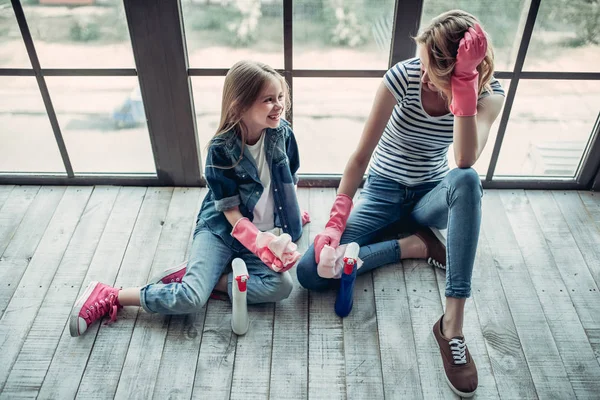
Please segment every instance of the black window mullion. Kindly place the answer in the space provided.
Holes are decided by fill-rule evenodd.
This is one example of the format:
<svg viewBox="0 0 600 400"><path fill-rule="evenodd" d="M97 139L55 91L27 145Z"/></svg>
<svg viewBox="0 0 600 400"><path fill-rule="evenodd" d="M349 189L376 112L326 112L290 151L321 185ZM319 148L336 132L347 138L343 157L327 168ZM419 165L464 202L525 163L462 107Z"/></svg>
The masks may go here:
<svg viewBox="0 0 600 400"><path fill-rule="evenodd" d="M13 8L25 45L39 88L46 110L63 162L68 178L74 177L74 173L56 115L49 93L41 68L33 42L32 38L21 4L19 0L11 0Z"/></svg>
<svg viewBox="0 0 600 400"><path fill-rule="evenodd" d="M492 181L498 158L502 144L505 135L508 122L514 101L519 81L522 71L530 41L532 36L535 23L539 9L541 0L532 0L530 6L522 37L521 43L518 52L509 89L506 96L505 103L497 135L485 180L488 182Z"/></svg>

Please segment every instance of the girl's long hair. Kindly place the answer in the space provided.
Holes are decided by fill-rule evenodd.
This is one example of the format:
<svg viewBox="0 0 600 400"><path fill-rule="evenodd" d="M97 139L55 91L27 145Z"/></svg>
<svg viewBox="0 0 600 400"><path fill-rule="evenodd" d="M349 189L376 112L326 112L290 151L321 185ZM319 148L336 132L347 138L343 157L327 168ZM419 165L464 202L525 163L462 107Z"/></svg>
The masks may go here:
<svg viewBox="0 0 600 400"><path fill-rule="evenodd" d="M242 120L243 113L249 109L253 105L260 95L266 83L274 79L281 83L284 94L284 110L286 114L289 109L290 103L289 88L284 78L276 71L272 67L260 62L244 60L236 63L232 67L228 72L225 79L223 91L220 121L214 137L216 137L232 130L239 136L242 144L242 152L239 158L233 166L224 168L232 168L241 161L248 132L247 128Z"/></svg>

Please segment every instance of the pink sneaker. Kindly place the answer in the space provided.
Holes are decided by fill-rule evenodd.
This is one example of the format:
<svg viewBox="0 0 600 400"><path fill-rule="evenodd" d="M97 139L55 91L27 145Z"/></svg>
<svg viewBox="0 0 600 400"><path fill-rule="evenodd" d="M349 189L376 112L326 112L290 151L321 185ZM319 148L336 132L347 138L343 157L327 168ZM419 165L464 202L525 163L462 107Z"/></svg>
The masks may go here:
<svg viewBox="0 0 600 400"><path fill-rule="evenodd" d="M160 284L158 283L166 284L178 282L181 282L186 272L187 260L181 264L177 266L169 268L154 276L150 279L149 284Z"/></svg>
<svg viewBox="0 0 600 400"><path fill-rule="evenodd" d="M122 308L118 301L118 295L119 289L100 283L96 281L92 281L88 286L82 296L77 300L71 313L69 326L71 336L75 337L79 336L85 332L91 324L108 314L110 317L110 322L115 322L118 309Z"/></svg>

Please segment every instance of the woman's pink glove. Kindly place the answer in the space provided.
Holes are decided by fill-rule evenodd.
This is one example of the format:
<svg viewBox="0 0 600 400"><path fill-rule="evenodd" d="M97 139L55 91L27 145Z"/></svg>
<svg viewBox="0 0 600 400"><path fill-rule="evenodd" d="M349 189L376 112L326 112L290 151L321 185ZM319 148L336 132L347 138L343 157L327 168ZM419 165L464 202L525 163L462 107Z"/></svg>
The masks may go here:
<svg viewBox="0 0 600 400"><path fill-rule="evenodd" d="M302 210L301 212L301 216L302 226L306 225L307 223L311 222L310 216L308 212L306 210Z"/></svg>
<svg viewBox="0 0 600 400"><path fill-rule="evenodd" d="M259 235L262 236L266 234L260 230L246 217L239 219L233 227L231 235L235 238L269 267L275 271L279 271L284 268L282 261L275 256L272 251L268 248L269 240L263 240L259 243ZM271 234L272 236L271 240L276 237Z"/></svg>
<svg viewBox="0 0 600 400"><path fill-rule="evenodd" d="M315 259L318 265L320 259L321 251L325 245L335 248L338 246L342 235L345 229L347 220L349 216L352 206L352 200L347 194L338 194L330 212L330 217L328 222L325 227L325 230L316 236L314 241Z"/></svg>
<svg viewBox="0 0 600 400"><path fill-rule="evenodd" d="M450 111L456 116L473 116L477 114L478 87L479 74L477 68L485 57L487 49L487 41L486 36L479 24L475 24L475 26L468 29L465 33L459 44L454 70L451 78L452 100L450 107Z"/></svg>

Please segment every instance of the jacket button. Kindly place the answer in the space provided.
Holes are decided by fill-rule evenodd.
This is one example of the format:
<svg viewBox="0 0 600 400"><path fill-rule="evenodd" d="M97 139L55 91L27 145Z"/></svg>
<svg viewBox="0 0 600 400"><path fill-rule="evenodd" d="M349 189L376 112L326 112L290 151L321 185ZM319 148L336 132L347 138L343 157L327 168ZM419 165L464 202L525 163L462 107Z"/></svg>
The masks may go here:
<svg viewBox="0 0 600 400"><path fill-rule="evenodd" d="M280 210L283 208L280 206L279 209Z"/></svg>
<svg viewBox="0 0 600 400"><path fill-rule="evenodd" d="M276 188L273 190L276 192L279 190Z"/></svg>
<svg viewBox="0 0 600 400"><path fill-rule="evenodd" d="M256 195L259 195L259 192L257 190Z"/></svg>
<svg viewBox="0 0 600 400"><path fill-rule="evenodd" d="M284 225L284 228L287 228L287 225Z"/></svg>

